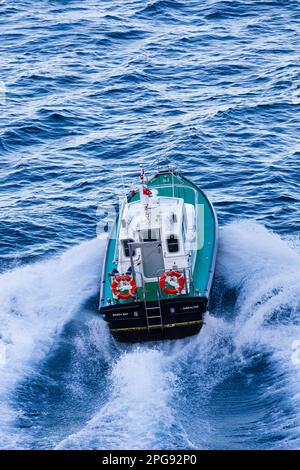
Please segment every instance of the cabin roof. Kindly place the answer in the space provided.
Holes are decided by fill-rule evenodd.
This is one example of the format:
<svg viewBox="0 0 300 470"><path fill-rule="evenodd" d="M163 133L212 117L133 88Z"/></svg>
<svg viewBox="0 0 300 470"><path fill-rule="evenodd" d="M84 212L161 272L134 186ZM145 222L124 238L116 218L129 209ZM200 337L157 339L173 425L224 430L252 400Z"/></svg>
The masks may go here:
<svg viewBox="0 0 300 470"><path fill-rule="evenodd" d="M183 198L159 197L160 198L152 197L148 201L148 208L146 213L144 204L140 201L130 203L125 205L121 218L121 222L119 238L122 239L137 239L138 233L141 231L150 229L154 230L161 229L161 237L167 236L170 234L179 234L182 225L184 206Z"/></svg>

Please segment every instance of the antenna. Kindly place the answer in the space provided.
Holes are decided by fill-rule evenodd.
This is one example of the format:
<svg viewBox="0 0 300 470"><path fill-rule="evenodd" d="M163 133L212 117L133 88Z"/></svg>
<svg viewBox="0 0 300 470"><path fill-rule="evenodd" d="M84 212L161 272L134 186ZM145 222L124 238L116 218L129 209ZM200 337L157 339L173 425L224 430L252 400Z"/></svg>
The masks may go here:
<svg viewBox="0 0 300 470"><path fill-rule="evenodd" d="M145 182L145 175L144 166L143 164L139 164L140 168L140 177L141 181L140 192L140 199L142 204L143 204L146 217L149 218L149 201L148 203L149 198L149 194L153 194L152 193L148 188Z"/></svg>
<svg viewBox="0 0 300 470"><path fill-rule="evenodd" d="M174 199L175 188L174 185L174 179L173 166L171 167L172 177L172 195Z"/></svg>
<svg viewBox="0 0 300 470"><path fill-rule="evenodd" d="M121 180L123 192L124 199L126 199L126 191L124 182L123 173L121 171L120 166L118 166L121 176Z"/></svg>
<svg viewBox="0 0 300 470"><path fill-rule="evenodd" d="M139 165L140 169L140 176L141 182L142 184L144 183L145 175L144 166L141 162Z"/></svg>

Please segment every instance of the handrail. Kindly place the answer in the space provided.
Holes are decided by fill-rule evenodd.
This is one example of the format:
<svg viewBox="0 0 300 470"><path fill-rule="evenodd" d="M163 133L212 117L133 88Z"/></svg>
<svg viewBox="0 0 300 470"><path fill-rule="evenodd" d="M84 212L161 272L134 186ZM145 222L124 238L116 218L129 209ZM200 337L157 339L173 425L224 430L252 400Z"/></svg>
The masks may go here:
<svg viewBox="0 0 300 470"><path fill-rule="evenodd" d="M135 278L137 274L140 275L141 281L142 293L144 302L146 301L145 292L145 282L144 277L142 273L143 272L137 271L135 271ZM137 293L136 295L136 301L138 298Z"/></svg>
<svg viewBox="0 0 300 470"><path fill-rule="evenodd" d="M185 294L183 295L189 295L192 290L193 289L194 291L194 283L192 274L191 269L191 267L181 268L177 268L176 266L176 271L180 272L184 275L185 283ZM158 291L159 295L161 293L161 289L159 285L160 276L166 271L164 270L158 270L157 273ZM187 277L187 272L189 275L188 279ZM191 288L192 285L192 289Z"/></svg>
<svg viewBox="0 0 300 470"><path fill-rule="evenodd" d="M116 238L116 244L115 248L114 259L116 261L116 265L117 264L119 256L119 245L118 240L119 242L119 237L121 226L121 222L122 216L126 202L126 201L127 200L123 199L122 205L118 215L118 224Z"/></svg>

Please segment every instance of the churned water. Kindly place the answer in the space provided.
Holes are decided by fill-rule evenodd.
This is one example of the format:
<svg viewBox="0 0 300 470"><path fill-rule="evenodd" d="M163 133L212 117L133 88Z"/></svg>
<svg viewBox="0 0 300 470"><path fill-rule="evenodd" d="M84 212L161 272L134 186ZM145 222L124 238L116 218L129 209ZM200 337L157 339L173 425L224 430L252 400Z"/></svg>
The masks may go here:
<svg viewBox="0 0 300 470"><path fill-rule="evenodd" d="M0 1L0 263L0 448L69 449L151 448L158 449L292 449L300 447L300 322L299 166L300 146L300 5L298 1L181 0L39 1ZM211 309L200 335L182 341L122 346L114 341L96 310L103 251L102 241L96 238L96 225L105 214L108 201L115 204L122 189L121 173L126 186L138 172L137 162L149 163L167 160L205 190L215 205L220 223L220 247Z"/></svg>

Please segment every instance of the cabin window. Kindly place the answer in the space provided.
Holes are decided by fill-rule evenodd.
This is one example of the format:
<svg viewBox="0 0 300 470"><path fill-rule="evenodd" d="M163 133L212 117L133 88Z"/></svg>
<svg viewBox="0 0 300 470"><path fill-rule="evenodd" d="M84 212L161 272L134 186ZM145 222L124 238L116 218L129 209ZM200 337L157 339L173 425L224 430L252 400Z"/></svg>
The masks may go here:
<svg viewBox="0 0 300 470"><path fill-rule="evenodd" d="M153 242L158 240L158 235L157 230L153 229L149 229L145 230L142 230L140 233L141 241L148 242Z"/></svg>
<svg viewBox="0 0 300 470"><path fill-rule="evenodd" d="M179 251L179 245L178 238L173 234L171 234L167 239L167 244L168 250L170 253L174 253Z"/></svg>
<svg viewBox="0 0 300 470"><path fill-rule="evenodd" d="M129 244L130 243L134 242L134 240L132 239L124 239L126 240L122 240L124 251L125 257L130 257ZM132 256L135 256L135 251L133 248L132 252Z"/></svg>

